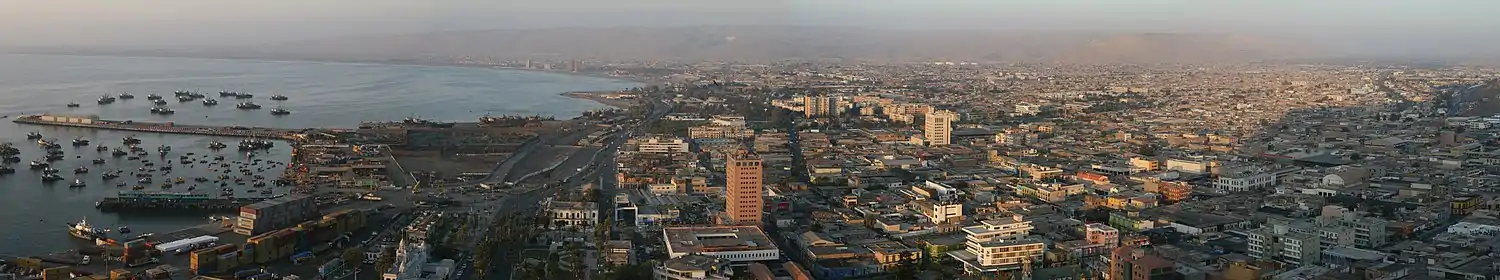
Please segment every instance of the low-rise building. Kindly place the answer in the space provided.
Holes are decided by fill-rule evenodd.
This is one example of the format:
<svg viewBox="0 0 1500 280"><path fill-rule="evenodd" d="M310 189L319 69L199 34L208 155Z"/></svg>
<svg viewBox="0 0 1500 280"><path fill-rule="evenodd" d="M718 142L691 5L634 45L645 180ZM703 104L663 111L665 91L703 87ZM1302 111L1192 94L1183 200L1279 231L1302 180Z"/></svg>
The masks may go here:
<svg viewBox="0 0 1500 280"><path fill-rule="evenodd" d="M676 258L695 253L718 258L734 263L774 260L780 259L780 252L777 247L763 231L758 226L714 226L712 227L669 227L663 229L664 237L669 258Z"/></svg>

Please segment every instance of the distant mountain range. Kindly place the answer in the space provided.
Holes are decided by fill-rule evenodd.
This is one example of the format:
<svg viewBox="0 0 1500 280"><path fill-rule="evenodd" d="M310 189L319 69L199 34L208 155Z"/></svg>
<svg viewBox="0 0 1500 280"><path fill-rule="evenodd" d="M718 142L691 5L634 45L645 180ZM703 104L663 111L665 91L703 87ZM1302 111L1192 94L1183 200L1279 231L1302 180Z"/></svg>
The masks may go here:
<svg viewBox="0 0 1500 280"><path fill-rule="evenodd" d="M834 59L887 62L942 61L990 61L1098 64L1109 63L1189 63L1244 62L1309 57L1318 54L1316 45L1292 38L1269 38L1232 34L1141 34L1094 32L1032 32L977 30L890 30L841 27L752 26L699 26L695 27L648 27L568 28L447 32L410 35L326 39L254 46L181 49L137 50L136 54L150 55L246 58L352 60L424 60L467 56L507 59L671 60L768 61L795 59Z"/></svg>

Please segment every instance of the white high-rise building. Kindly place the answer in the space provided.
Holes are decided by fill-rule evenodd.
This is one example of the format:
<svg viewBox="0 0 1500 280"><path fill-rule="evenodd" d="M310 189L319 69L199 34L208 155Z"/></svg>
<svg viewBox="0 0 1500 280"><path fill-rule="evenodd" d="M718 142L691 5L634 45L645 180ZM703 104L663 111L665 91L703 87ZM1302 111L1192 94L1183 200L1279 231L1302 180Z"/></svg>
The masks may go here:
<svg viewBox="0 0 1500 280"><path fill-rule="evenodd" d="M950 252L949 256L963 263L966 272L972 274L1026 269L1029 265L1039 265L1047 246L1043 241L1027 237L1034 227L1017 214L1010 219L985 220L979 225L962 228L966 235L966 250Z"/></svg>
<svg viewBox="0 0 1500 280"><path fill-rule="evenodd" d="M938 110L926 114L924 125L923 135L929 146L945 146L952 144L952 123L957 119L957 115L950 111L942 110Z"/></svg>

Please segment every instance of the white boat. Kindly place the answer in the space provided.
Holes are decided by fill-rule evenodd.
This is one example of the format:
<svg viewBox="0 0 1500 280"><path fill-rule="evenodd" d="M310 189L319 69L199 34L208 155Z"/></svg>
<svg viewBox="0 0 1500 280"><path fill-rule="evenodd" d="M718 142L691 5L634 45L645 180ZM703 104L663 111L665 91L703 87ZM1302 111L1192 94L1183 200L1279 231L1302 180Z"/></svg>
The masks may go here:
<svg viewBox="0 0 1500 280"><path fill-rule="evenodd" d="M79 238L91 240L95 240L104 233L103 231L95 228L88 224L85 219L77 223L69 223L69 233L73 236Z"/></svg>

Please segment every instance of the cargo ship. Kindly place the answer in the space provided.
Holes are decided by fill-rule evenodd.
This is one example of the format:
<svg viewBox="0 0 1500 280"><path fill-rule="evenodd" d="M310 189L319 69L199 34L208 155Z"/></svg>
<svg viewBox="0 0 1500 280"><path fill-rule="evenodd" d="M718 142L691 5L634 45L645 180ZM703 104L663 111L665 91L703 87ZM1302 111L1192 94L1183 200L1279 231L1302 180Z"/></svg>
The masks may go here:
<svg viewBox="0 0 1500 280"><path fill-rule="evenodd" d="M69 232L72 236L92 241L97 239L103 236L104 232L103 230L97 229L87 223L86 218L77 223L68 223Z"/></svg>

